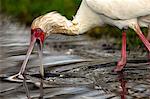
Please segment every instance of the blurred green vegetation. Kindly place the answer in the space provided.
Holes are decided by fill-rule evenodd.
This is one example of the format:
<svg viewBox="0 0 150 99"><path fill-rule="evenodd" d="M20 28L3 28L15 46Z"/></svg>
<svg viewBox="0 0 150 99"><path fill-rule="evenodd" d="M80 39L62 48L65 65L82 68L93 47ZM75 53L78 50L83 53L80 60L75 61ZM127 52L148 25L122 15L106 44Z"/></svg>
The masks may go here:
<svg viewBox="0 0 150 99"><path fill-rule="evenodd" d="M72 19L73 15L75 15L76 12L81 2L81 0L1 0L1 12L7 15L10 15L18 19L20 22L25 23L28 25L30 25L33 19L39 16L40 15L44 14L51 11L56 11L67 17L68 19ZM116 43L120 45L121 45L121 33L122 31L115 27L107 26L106 27L96 28L92 30L89 32L87 33L92 37L93 37L97 39L104 35L106 35L109 37L114 37L117 39L118 39ZM139 45L143 44L141 42L136 35L136 34L133 30L129 29L127 32L127 36L128 36L127 40L128 48L133 48L138 45ZM144 33L147 33L147 29L144 28L142 29Z"/></svg>
<svg viewBox="0 0 150 99"><path fill-rule="evenodd" d="M116 44L120 46L121 48L122 40L122 32L124 32L116 27L112 26L110 26L108 24L108 26L96 28L90 31L89 31L88 35L89 33L90 37L93 37L97 39L101 38L102 36L106 36L104 37L110 38L114 37L116 42L113 42ZM137 35L133 30L129 28L126 32L127 34L127 49L136 49L141 47L142 48L144 46L140 39L139 39ZM148 31L148 29L146 28L141 28L144 34L147 35Z"/></svg>
<svg viewBox="0 0 150 99"><path fill-rule="evenodd" d="M20 21L25 23L29 25L35 17L39 17L37 16L47 13L51 11L55 11L60 12L63 16L64 14L67 18L71 19L73 14L77 11L74 9L77 9L81 1L82 0L1 0L1 5L2 3L1 10L1 11L8 15L11 15L19 19Z"/></svg>

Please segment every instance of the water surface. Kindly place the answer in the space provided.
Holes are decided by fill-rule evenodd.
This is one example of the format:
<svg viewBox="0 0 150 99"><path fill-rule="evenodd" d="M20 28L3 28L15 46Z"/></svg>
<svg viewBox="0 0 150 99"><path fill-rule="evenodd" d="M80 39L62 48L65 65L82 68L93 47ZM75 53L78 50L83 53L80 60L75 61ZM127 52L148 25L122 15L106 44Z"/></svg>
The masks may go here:
<svg viewBox="0 0 150 99"><path fill-rule="evenodd" d="M120 51L117 45L113 44L114 39L104 39L96 40L92 39L85 35L77 36L52 35L46 40L43 55L43 64L45 68L44 93L44 98L47 99L121 99L119 98L126 99L150 99L150 66L147 62L146 52L142 52L139 50L138 52L132 51L128 52L128 61L127 65L122 72L117 73L112 71L116 65L117 61L120 57ZM1 27L0 32L0 78L1 76L0 85L0 95L1 99L23 99L27 98L24 86L21 82L13 82L5 80L4 78L17 73L18 72L25 57L27 49L29 44L30 36L30 28L11 21L6 17L1 20L0 27ZM39 88L40 81L39 68L39 61L37 51L38 50L34 49L28 63L27 70L27 77L30 81L30 83L27 83L30 93L31 97L35 99L39 98L40 91Z"/></svg>

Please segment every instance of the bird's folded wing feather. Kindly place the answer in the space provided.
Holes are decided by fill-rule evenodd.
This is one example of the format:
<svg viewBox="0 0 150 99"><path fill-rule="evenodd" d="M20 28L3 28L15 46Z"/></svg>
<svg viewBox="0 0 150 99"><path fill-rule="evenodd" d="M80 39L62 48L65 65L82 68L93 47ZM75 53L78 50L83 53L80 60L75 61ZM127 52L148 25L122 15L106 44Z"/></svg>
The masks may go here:
<svg viewBox="0 0 150 99"><path fill-rule="evenodd" d="M87 3L90 8L94 11L100 14L102 14L113 19L130 19L139 17L143 16L150 15L150 0L86 0Z"/></svg>

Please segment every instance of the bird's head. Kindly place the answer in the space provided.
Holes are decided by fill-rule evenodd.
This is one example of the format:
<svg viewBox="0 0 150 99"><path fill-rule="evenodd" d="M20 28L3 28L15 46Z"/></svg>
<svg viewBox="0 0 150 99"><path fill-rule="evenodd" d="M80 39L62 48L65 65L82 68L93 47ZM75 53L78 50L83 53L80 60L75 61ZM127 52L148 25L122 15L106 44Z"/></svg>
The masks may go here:
<svg viewBox="0 0 150 99"><path fill-rule="evenodd" d="M39 54L42 54L42 48L45 40L50 34L63 33L67 33L76 32L76 28L74 28L74 25L72 21L68 20L63 16L56 12L51 12L49 13L48 13L42 16L38 17L32 22L31 29L31 38L30 45L28 49L27 56L25 60L28 60L29 56L31 53L35 44L35 43L39 46L37 47L41 50L39 50ZM26 61L25 61L26 63L25 64L28 62Z"/></svg>
<svg viewBox="0 0 150 99"><path fill-rule="evenodd" d="M48 13L39 17L38 17L32 22L31 29L31 41L34 42L32 41L36 41L40 42L41 47L44 42L45 38L49 36L51 34L71 32L70 27L74 26L73 25L73 23L69 20L68 20L63 16L56 12L52 12Z"/></svg>

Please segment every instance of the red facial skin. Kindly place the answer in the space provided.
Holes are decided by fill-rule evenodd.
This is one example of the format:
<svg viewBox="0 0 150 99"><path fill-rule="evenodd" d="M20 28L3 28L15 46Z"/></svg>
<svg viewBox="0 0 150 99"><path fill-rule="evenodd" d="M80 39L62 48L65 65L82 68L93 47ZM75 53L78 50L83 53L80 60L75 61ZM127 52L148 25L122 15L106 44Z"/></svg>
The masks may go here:
<svg viewBox="0 0 150 99"><path fill-rule="evenodd" d="M39 40L41 44L43 44L45 39L45 33L39 28L34 28L36 29L31 29L31 41L33 41L33 39L38 39Z"/></svg>
<svg viewBox="0 0 150 99"><path fill-rule="evenodd" d="M34 47L34 45L36 42L39 46L39 50L38 50L40 58L41 61L42 59L42 49L45 38L45 33L39 28L34 28L36 29L31 29L31 39L29 47L25 58L22 65L20 70L18 74L20 75L21 73L23 76L28 60L30 55ZM36 41L40 40L39 41L39 42Z"/></svg>

